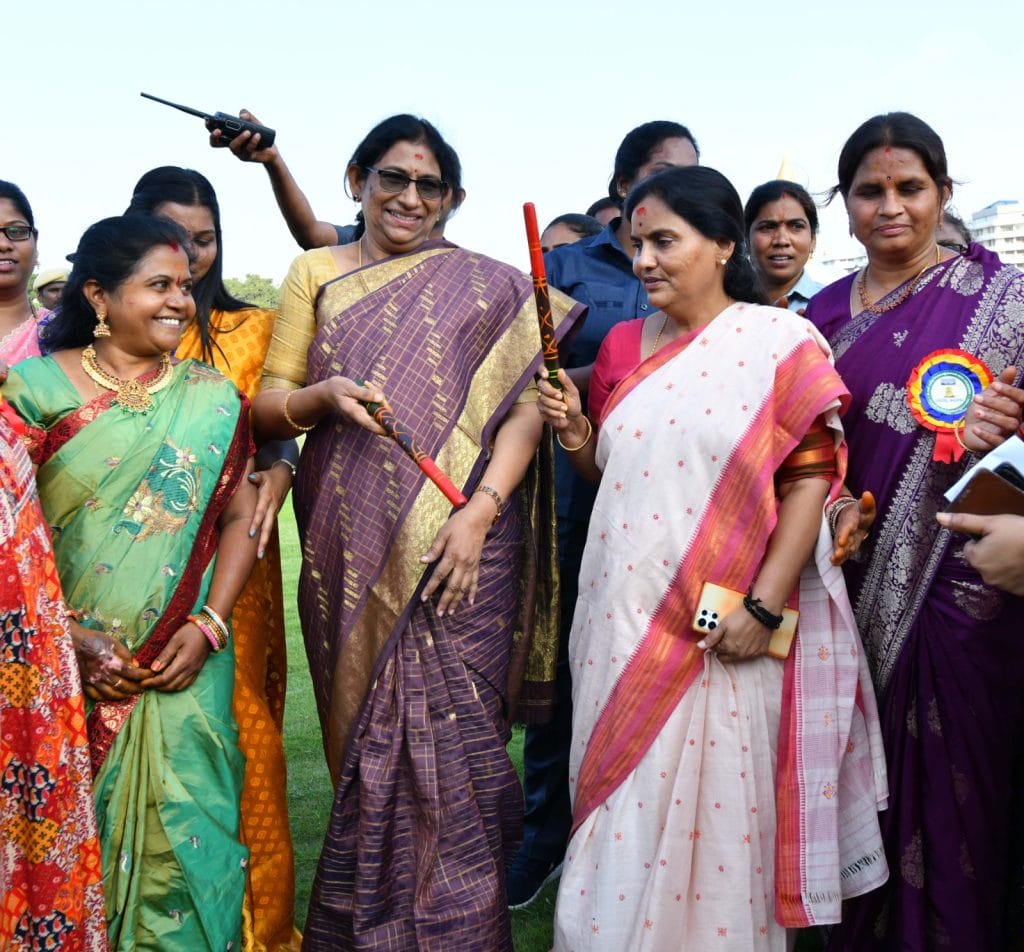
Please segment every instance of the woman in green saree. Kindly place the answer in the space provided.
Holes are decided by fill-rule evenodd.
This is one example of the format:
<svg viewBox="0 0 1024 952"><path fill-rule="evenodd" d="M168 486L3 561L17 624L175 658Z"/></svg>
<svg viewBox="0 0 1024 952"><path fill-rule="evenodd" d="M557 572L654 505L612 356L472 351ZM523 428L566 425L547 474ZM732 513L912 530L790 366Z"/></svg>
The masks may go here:
<svg viewBox="0 0 1024 952"><path fill-rule="evenodd" d="M252 454L247 403L230 382L203 363L169 358L195 313L184 237L173 223L146 218L114 218L98 222L82 235L61 311L49 328L50 356L28 360L12 370L3 394L27 424L42 504L51 530L86 693L92 702L88 720L110 944L114 949L205 950L238 949L247 852L237 839L243 762L231 709L234 660L226 620L257 556L252 522L257 492L248 479Z"/></svg>

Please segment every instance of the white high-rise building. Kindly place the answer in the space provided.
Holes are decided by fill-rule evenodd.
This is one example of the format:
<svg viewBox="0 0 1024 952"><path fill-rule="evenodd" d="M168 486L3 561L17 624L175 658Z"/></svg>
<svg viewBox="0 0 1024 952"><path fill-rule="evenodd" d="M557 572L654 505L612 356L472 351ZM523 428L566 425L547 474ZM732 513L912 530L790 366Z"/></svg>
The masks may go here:
<svg viewBox="0 0 1024 952"><path fill-rule="evenodd" d="M974 213L968 225L974 239L986 248L997 253L1002 261L1024 269L1024 204L1015 200L999 200Z"/></svg>

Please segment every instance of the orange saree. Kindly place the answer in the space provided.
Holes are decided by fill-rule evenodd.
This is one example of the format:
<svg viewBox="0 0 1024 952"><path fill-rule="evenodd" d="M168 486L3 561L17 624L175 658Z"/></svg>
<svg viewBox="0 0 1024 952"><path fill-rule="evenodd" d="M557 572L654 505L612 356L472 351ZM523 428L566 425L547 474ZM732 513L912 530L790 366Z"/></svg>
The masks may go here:
<svg viewBox="0 0 1024 952"><path fill-rule="evenodd" d="M299 949L301 939L294 927L294 865L285 787L286 769L282 736L287 664L279 541L276 528L263 558L258 561L231 617L237 658L233 706L239 730L239 746L247 759L241 804L241 839L250 850L242 948L248 952L280 952ZM212 337L221 350L214 349L213 364L251 399L258 390L260 376L276 318L276 312L256 308L233 312L212 311L210 325ZM194 323L186 332L176 354L180 357L202 358L198 328Z"/></svg>

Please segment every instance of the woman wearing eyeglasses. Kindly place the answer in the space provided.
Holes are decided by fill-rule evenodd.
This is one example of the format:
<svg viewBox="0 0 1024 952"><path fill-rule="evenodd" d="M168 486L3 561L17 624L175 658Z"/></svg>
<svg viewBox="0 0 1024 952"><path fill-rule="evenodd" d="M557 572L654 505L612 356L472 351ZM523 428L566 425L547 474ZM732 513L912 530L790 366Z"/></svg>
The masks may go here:
<svg viewBox="0 0 1024 952"><path fill-rule="evenodd" d="M525 528L517 493L541 435L531 375L540 364L540 342L530 281L515 269L431 236L432 230L462 195L459 157L430 123L404 114L382 121L359 145L347 166L347 185L362 207L360 236L353 244L310 251L295 260L283 286L279 317L254 409L260 438L283 439L308 430L294 490L304 558L298 603L336 797L305 927L304 948L512 950L503 870L520 836L523 795L505 750L513 631L520 615ZM360 401L385 403L469 499L457 511L382 432ZM556 335L563 336L581 309L554 291Z"/></svg>
<svg viewBox="0 0 1024 952"><path fill-rule="evenodd" d="M27 357L39 355L37 314L28 294L28 288L37 258L37 233L31 208L23 192L13 183L0 180L0 361L9 366Z"/></svg>

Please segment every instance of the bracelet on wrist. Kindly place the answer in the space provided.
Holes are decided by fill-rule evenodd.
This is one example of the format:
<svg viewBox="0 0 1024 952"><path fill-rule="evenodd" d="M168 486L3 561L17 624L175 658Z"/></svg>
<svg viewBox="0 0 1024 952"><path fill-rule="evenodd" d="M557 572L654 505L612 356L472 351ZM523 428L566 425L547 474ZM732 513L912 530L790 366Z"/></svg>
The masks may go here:
<svg viewBox="0 0 1024 952"><path fill-rule="evenodd" d="M197 614L187 616L187 619L198 627L210 642L213 652L223 650L227 645L229 639L230 631L226 624L216 611L205 604Z"/></svg>
<svg viewBox="0 0 1024 952"><path fill-rule="evenodd" d="M578 446L572 447L567 446L561 439L560 435L556 432L556 440L563 450L569 453L574 453L583 449L591 440L593 433L593 428L589 419L585 414L581 414L587 428L587 432L585 438Z"/></svg>
<svg viewBox="0 0 1024 952"><path fill-rule="evenodd" d="M496 524L503 512L505 503L501 495L494 489L487 485L480 484L475 488L474 493L482 493L488 496L494 501L496 508L496 513L491 525Z"/></svg>
<svg viewBox="0 0 1024 952"><path fill-rule="evenodd" d="M857 500L852 496L844 495L839 497L826 507L826 514L831 536L835 540L840 514L849 506L858 504Z"/></svg>
<svg viewBox="0 0 1024 952"><path fill-rule="evenodd" d="M314 429L317 424L303 425L294 420L289 411L288 403L291 397L297 391L288 391L284 399L282 409L286 422L294 429L299 432L308 432Z"/></svg>
<svg viewBox="0 0 1024 952"><path fill-rule="evenodd" d="M212 608L208 604L204 604L201 610L201 613L207 615L224 634L226 638L229 632L226 624L219 614Z"/></svg>
<svg viewBox="0 0 1024 952"><path fill-rule="evenodd" d="M268 470L278 465L285 465L290 471L292 480L295 479L297 471L297 465L290 460L285 458L280 458L272 462Z"/></svg>
<svg viewBox="0 0 1024 952"><path fill-rule="evenodd" d="M199 615L188 615L187 620L196 626L208 641L211 647L211 651L215 653L221 650L226 646L226 642L222 644L217 634L207 618L202 613Z"/></svg>
<svg viewBox="0 0 1024 952"><path fill-rule="evenodd" d="M772 614L762 603L760 599L752 596L752 586L743 598L744 608L761 624L773 631L779 629L785 616Z"/></svg>

